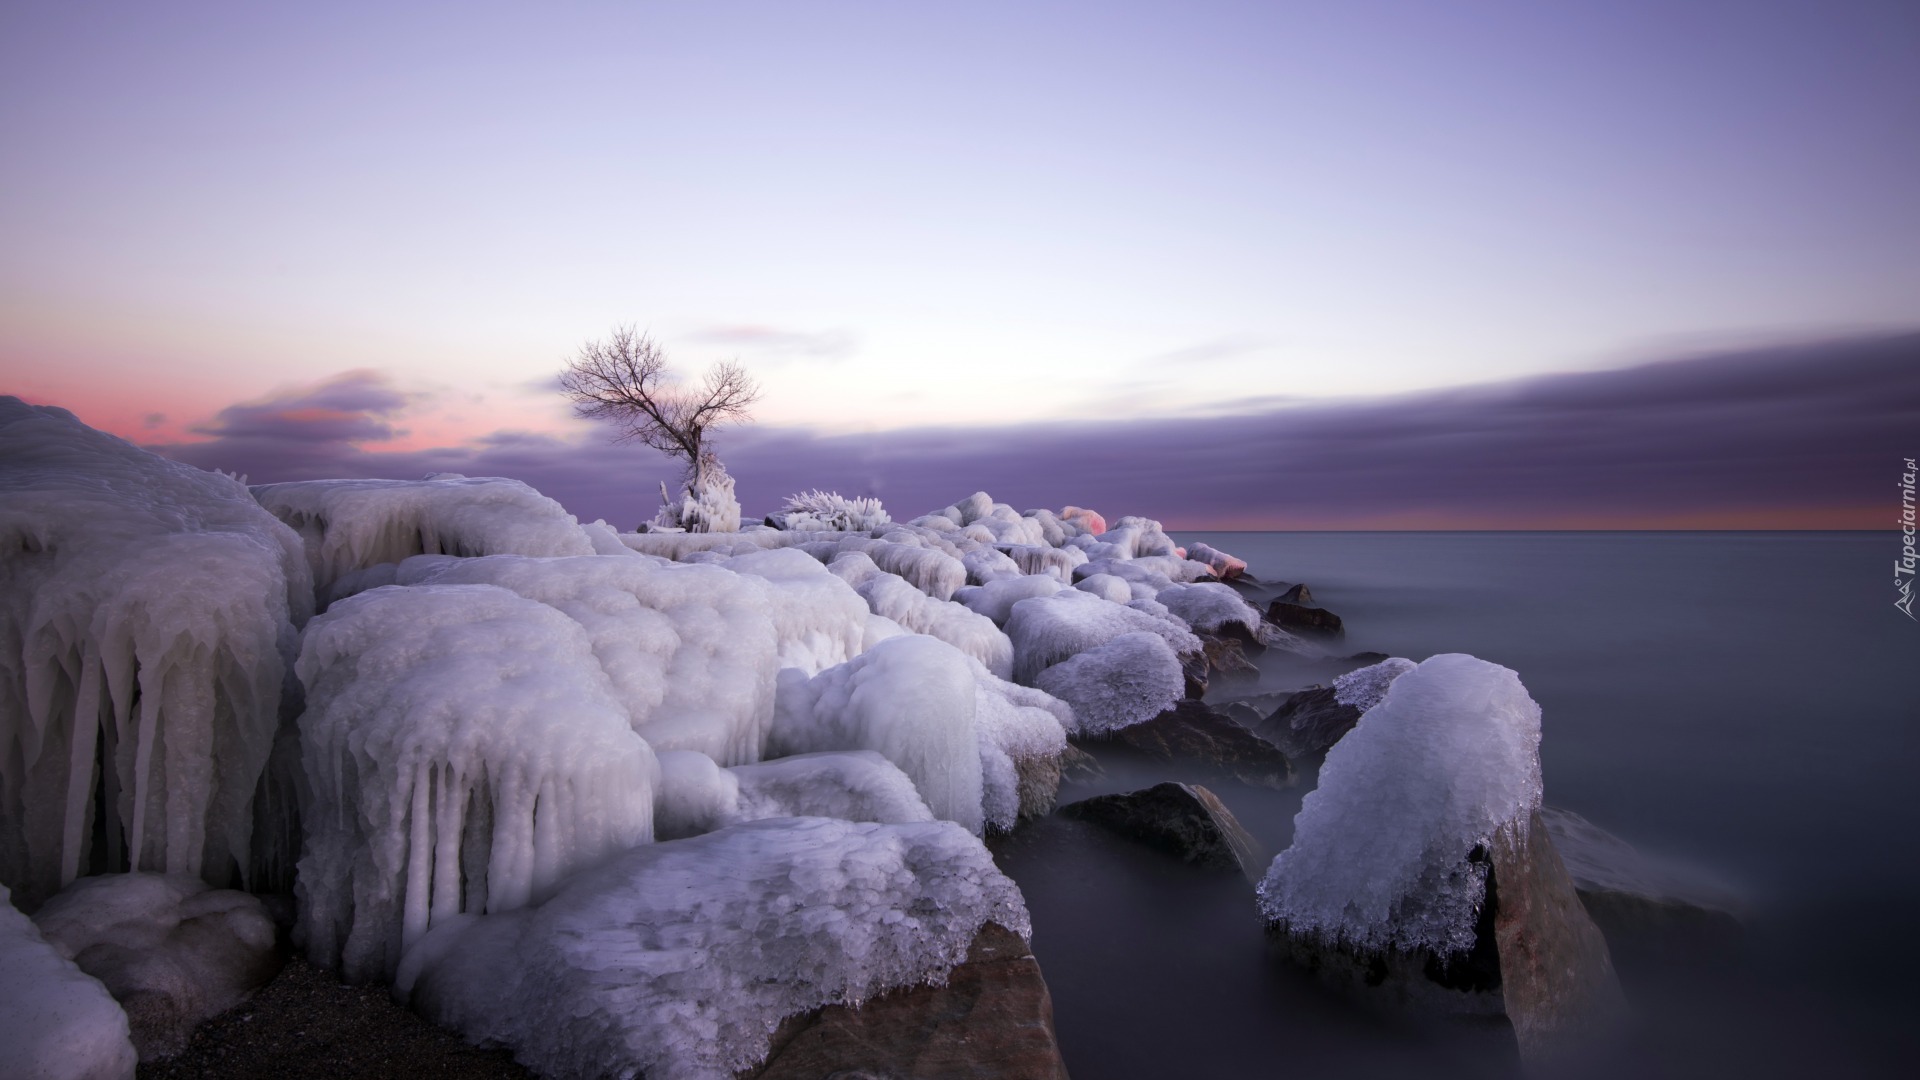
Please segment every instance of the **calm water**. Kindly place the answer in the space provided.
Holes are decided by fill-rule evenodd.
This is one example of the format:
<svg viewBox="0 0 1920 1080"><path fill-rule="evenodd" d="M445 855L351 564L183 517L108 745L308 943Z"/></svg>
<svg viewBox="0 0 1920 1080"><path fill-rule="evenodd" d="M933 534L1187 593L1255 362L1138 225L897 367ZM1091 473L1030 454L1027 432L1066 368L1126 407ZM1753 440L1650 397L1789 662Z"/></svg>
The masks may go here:
<svg viewBox="0 0 1920 1080"><path fill-rule="evenodd" d="M1916 923L1920 918L1920 818L1911 777L1920 761L1920 627L1892 608L1890 533L1220 533L1182 534L1245 557L1257 577L1309 584L1318 602L1346 619L1343 652L1373 650L1416 659L1459 650L1514 668L1543 709L1546 801L1578 812L1644 849L1706 870L1745 896L1748 934L1739 953L1683 954L1616 948L1616 962L1639 1019L1592 1074L1650 1076L1907 1075L1919 1059ZM1055 817L1035 824L1001 848L1002 862L1026 892L1069 1066L1078 1077L1251 1076L1303 1069L1338 1076L1500 1076L1515 1072L1510 1036L1373 1015L1337 1000L1264 954L1247 882L1205 874ZM1193 773L1215 787L1254 833L1279 850L1312 776L1291 792L1257 792ZM1215 697L1323 683L1343 669L1270 659L1257 683L1218 688ZM1106 781L1062 793L1068 799L1167 779L1166 767L1114 759Z"/></svg>

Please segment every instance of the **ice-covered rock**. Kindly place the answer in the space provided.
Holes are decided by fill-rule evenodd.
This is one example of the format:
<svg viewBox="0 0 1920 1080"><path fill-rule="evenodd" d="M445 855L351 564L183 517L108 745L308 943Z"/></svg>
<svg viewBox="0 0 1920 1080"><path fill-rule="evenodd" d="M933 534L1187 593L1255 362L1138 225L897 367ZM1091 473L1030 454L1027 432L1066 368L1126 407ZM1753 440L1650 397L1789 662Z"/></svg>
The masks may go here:
<svg viewBox="0 0 1920 1080"><path fill-rule="evenodd" d="M995 581L1021 577L1027 572L1005 552L990 546L979 546L962 557L962 564L967 568L969 584L982 585Z"/></svg>
<svg viewBox="0 0 1920 1080"><path fill-rule="evenodd" d="M1121 634L1041 671L1033 680L1033 685L1070 705L1075 719L1074 735L1101 735L1153 718L1185 697L1185 684L1180 661L1162 637L1148 631Z"/></svg>
<svg viewBox="0 0 1920 1080"><path fill-rule="evenodd" d="M1173 619L1111 603L1073 588L1046 596L1017 601L1004 627L1014 646L1014 680L1030 685L1041 671L1074 655L1128 633L1148 632L1161 637L1175 655L1199 653L1202 644L1185 626Z"/></svg>
<svg viewBox="0 0 1920 1080"><path fill-rule="evenodd" d="M992 620L959 604L937 600L921 592L901 578L877 572L856 587L873 613L890 619L911 632L939 638L982 663L993 673L1003 679L1011 676L1013 653L1011 641Z"/></svg>
<svg viewBox="0 0 1920 1080"><path fill-rule="evenodd" d="M1395 657L1343 674L1329 687L1313 687L1293 694L1254 726L1257 733L1290 755L1301 756L1322 753L1334 745L1359 721L1360 716L1379 702L1395 679L1416 667L1412 661Z"/></svg>
<svg viewBox="0 0 1920 1080"><path fill-rule="evenodd" d="M1009 831L1020 818L1038 816L1051 810L1061 777L1057 761L1066 748L1066 732L1074 726L1074 715L1069 704L1043 691L1008 682L975 661L975 725L981 754L983 785L983 815L987 826Z"/></svg>
<svg viewBox="0 0 1920 1080"><path fill-rule="evenodd" d="M242 484L229 477L162 459L82 424L67 411L0 397L0 878L29 909L92 865L194 874L225 884L232 868L250 869L254 795L278 725L283 676L297 627L311 614L312 587L299 537L257 505Z"/></svg>
<svg viewBox="0 0 1920 1080"><path fill-rule="evenodd" d="M802 817L755 821L684 840L646 845L575 879L538 909L460 920L436 929L408 955L397 986L421 1013L476 1040L508 1045L522 1063L545 1076L645 1075L656 1080L720 1080L763 1060L780 1019L834 1003L855 1004L891 988L937 981L966 957L969 945L988 922L1028 935L1028 918L1018 890L975 837L948 821L889 825Z"/></svg>
<svg viewBox="0 0 1920 1080"><path fill-rule="evenodd" d="M670 495L664 481L660 487L662 504L651 524L663 529L680 529L690 533L736 533L740 531L741 509L735 494L735 483L720 461L709 452L703 451L692 466L681 495L677 498Z"/></svg>
<svg viewBox="0 0 1920 1080"><path fill-rule="evenodd" d="M1247 572L1248 565L1244 560L1221 551L1201 541L1193 545L1188 551L1186 557L1191 560L1208 566L1216 576L1222 579L1231 579L1243 576Z"/></svg>
<svg viewBox="0 0 1920 1080"><path fill-rule="evenodd" d="M950 600L956 591L967 583L967 568L959 557L939 549L885 539L871 540L851 538L841 543L841 550L858 550L864 553L883 571L901 577L936 600Z"/></svg>
<svg viewBox="0 0 1920 1080"><path fill-rule="evenodd" d="M875 751L856 751L803 754L722 770L703 754L663 750L659 755L662 776L655 793L655 828L657 840L673 840L701 834L729 825L775 817L810 816L885 823L903 823L934 820L909 777Z"/></svg>
<svg viewBox="0 0 1920 1080"><path fill-rule="evenodd" d="M1049 596L1065 587L1054 576L1041 574L1000 580L982 586L969 586L956 591L952 600L988 618L997 625L1004 625L1011 614L1013 605L1022 600L1037 596Z"/></svg>
<svg viewBox="0 0 1920 1080"><path fill-rule="evenodd" d="M127 1016L103 985L50 945L31 921L13 907L8 889L0 884L0 1075L12 1080L132 1080L138 1056L130 1040Z"/></svg>
<svg viewBox="0 0 1920 1080"><path fill-rule="evenodd" d="M775 673L780 664L782 628L811 654L820 639L831 640L833 650L846 648L845 632L830 636L806 624L807 612L783 611L775 597L779 586L758 575L742 575L718 567L660 563L644 558L609 559L601 557L527 558L509 556L457 559L420 556L399 565L396 584L493 584L562 612L586 629L594 653L634 727L655 749L697 750L728 766L758 760L766 726L772 715ZM771 552L754 558L812 561L794 552ZM782 595L803 591L804 586L790 586Z"/></svg>
<svg viewBox="0 0 1920 1080"><path fill-rule="evenodd" d="M1352 708L1363 714L1383 700L1394 681L1419 666L1406 658L1390 657L1385 660L1344 674L1336 678L1333 685L1335 698L1338 703Z"/></svg>
<svg viewBox="0 0 1920 1080"><path fill-rule="evenodd" d="M436 924L463 912L506 911L541 899L569 874L651 838L652 789L659 770L648 744L634 732L583 626L556 609L490 584L382 588L347 599L308 625L297 669L308 696L299 731L312 802L299 872L300 928L309 956L356 981L391 975L403 951Z"/></svg>
<svg viewBox="0 0 1920 1080"><path fill-rule="evenodd" d="M1214 635L1229 634L1251 640L1257 639L1262 623L1261 614L1229 586L1215 582L1172 585L1156 594L1155 599L1194 630Z"/></svg>
<svg viewBox="0 0 1920 1080"><path fill-rule="evenodd" d="M340 479L257 485L251 491L260 504L294 529L304 541L316 589L325 591L336 579L352 571L421 554L443 554L466 557L505 554L541 556L593 555L594 543L560 504L516 479L447 477L417 481Z"/></svg>
<svg viewBox="0 0 1920 1080"><path fill-rule="evenodd" d="M863 648L869 610L862 597L815 559L801 551L788 548L767 550L734 556L720 565L736 573L756 576L771 585L771 611L778 640L778 664L784 668L797 668L812 675L858 655Z"/></svg>
<svg viewBox="0 0 1920 1080"><path fill-rule="evenodd" d="M234 1006L272 979L282 965L275 924L258 897L237 890L214 889L193 877L132 873L80 878L42 906L33 919L46 940L89 975L100 980L126 1012L133 1044L142 1061L162 1059L183 1051L192 1032L201 1022Z"/></svg>
<svg viewBox="0 0 1920 1080"><path fill-rule="evenodd" d="M1107 526L1103 517L1095 511L1069 505L1058 514L1058 519L1064 523L1072 523L1082 529L1085 535L1096 536L1107 532Z"/></svg>
<svg viewBox="0 0 1920 1080"><path fill-rule="evenodd" d="M1107 573L1094 573L1075 581L1073 587L1115 604L1127 605L1136 597L1133 584L1116 575ZM1144 594L1156 595L1151 586L1143 584L1142 589Z"/></svg>
<svg viewBox="0 0 1920 1080"><path fill-rule="evenodd" d="M1063 583L1072 582L1072 570L1086 561L1086 554L1078 549L1026 544L1008 544L998 549L1011 559L1022 574L1046 574Z"/></svg>

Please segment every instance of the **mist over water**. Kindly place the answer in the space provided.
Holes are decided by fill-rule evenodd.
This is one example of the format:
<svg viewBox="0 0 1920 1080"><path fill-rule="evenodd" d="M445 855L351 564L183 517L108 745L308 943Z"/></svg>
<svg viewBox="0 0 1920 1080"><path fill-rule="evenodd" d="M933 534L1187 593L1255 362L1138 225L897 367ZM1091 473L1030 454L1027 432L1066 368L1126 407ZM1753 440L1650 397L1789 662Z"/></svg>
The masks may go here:
<svg viewBox="0 0 1920 1080"><path fill-rule="evenodd" d="M1375 651L1414 658L1464 651L1515 669L1542 709L1546 803L1575 811L1640 848L1722 882L1742 899L1741 943L1677 950L1650 940L1609 943L1637 1018L1613 1046L1582 1063L1581 1075L1687 1076L1894 1075L1917 1061L1914 917L1920 910L1920 812L1910 792L1920 744L1920 628L1893 609L1890 565L1899 545L1882 533L1183 533L1244 557L1260 579L1303 583L1347 624L1335 653ZM1050 817L1000 845L1000 860L1026 892L1070 1070L1090 1077L1239 1076L1309 1068L1323 1075L1511 1076L1519 1068L1506 1032L1378 1015L1323 991L1307 975L1266 957L1249 884L1236 876L1206 874L1084 824ZM1061 802L1176 778L1208 783L1273 853L1290 843L1293 814L1316 779L1309 761L1296 788L1275 793L1105 750L1106 778L1064 788ZM1210 701L1325 682L1349 666L1298 662L1267 653L1259 679L1215 685Z"/></svg>

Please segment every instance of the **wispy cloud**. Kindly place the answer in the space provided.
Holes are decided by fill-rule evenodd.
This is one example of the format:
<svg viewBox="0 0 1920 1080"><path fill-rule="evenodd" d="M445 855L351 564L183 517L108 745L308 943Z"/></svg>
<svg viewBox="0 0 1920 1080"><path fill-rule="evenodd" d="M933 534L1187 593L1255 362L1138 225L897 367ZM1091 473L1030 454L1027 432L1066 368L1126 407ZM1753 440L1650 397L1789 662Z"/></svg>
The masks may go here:
<svg viewBox="0 0 1920 1080"><path fill-rule="evenodd" d="M704 328L686 336L688 340L747 351L762 359L806 359L828 361L841 359L854 352L858 344L857 336L847 329L839 328L810 332L753 324L731 324Z"/></svg>
<svg viewBox="0 0 1920 1080"><path fill-rule="evenodd" d="M1144 357L1139 364L1156 368L1169 366L1178 367L1213 364L1262 351L1273 344L1260 338L1236 335L1223 337Z"/></svg>
<svg viewBox="0 0 1920 1080"><path fill-rule="evenodd" d="M748 513L764 513L792 491L815 487L882 496L897 518L913 517L981 488L1017 506L1091 505L1111 513L1140 513L1186 527L1545 527L1627 525L1782 527L1871 524L1887 503L1887 465L1909 455L1920 424L1920 333L1803 344L1375 400L1308 403L1221 416L902 430L833 437L761 425L726 432L720 445ZM502 432L464 447L371 452L354 445L354 424L381 425L394 408L391 388L366 373L351 373L305 395L223 411L226 423L211 441L154 448L203 467L238 470L259 481L344 476L416 476L435 471L520 477L583 516L627 525L651 515L654 484L678 476L677 464L639 448L609 446L596 430L573 439ZM359 414L357 420L294 416L307 407Z"/></svg>

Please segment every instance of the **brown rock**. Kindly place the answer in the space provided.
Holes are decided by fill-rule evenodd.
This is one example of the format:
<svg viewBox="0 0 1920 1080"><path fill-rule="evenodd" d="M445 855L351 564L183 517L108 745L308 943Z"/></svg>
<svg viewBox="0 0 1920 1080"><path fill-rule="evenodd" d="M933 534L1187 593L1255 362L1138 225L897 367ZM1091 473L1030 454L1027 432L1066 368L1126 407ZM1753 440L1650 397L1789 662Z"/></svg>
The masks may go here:
<svg viewBox="0 0 1920 1080"><path fill-rule="evenodd" d="M1203 654L1207 664L1209 675L1258 675L1260 669L1246 657L1247 641L1240 636L1219 636L1202 634ZM1235 630L1242 629L1235 623Z"/></svg>
<svg viewBox="0 0 1920 1080"><path fill-rule="evenodd" d="M1089 821L1205 868L1238 871L1256 883L1267 868L1268 854L1209 789L1203 786L1169 782L1129 793L1097 796L1062 807L1062 815Z"/></svg>
<svg viewBox="0 0 1920 1080"><path fill-rule="evenodd" d="M1063 774L1062 758L1058 756L1014 758L1019 800L1019 817L1024 820L1044 816L1054 808Z"/></svg>
<svg viewBox="0 0 1920 1080"><path fill-rule="evenodd" d="M1150 720L1113 731L1109 738L1164 761L1196 760L1221 768L1247 784L1281 789L1293 783L1293 769L1284 753L1216 710L1198 701L1185 700Z"/></svg>
<svg viewBox="0 0 1920 1080"><path fill-rule="evenodd" d="M1281 595L1278 599L1292 604L1303 605L1314 605L1315 602L1309 589L1305 584L1295 584Z"/></svg>
<svg viewBox="0 0 1920 1080"><path fill-rule="evenodd" d="M787 1019L774 1034L770 1054L762 1066L740 1073L741 1080L880 1080L990 1080L1065 1080L1068 1075L1055 1038L1050 993L1026 942L997 924L987 924L975 938L966 961L952 969L945 986L923 986L890 991L855 1008L835 1005Z"/></svg>

